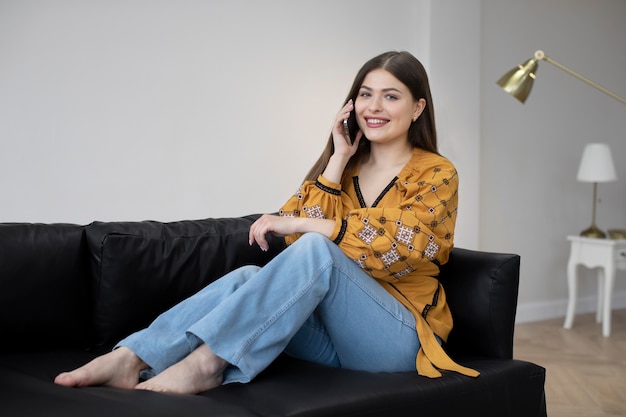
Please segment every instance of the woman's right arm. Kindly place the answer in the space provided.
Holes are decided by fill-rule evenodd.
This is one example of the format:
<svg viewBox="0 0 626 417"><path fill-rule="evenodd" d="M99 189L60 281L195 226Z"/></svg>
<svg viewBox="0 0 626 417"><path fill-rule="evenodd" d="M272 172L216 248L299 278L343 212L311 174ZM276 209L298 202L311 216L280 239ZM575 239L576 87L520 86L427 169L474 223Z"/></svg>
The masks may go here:
<svg viewBox="0 0 626 417"><path fill-rule="evenodd" d="M353 101L349 100L337 115L332 131L334 148L334 152L320 178L316 181L306 181L299 190L282 208L280 216L264 215L252 224L249 233L249 241L251 245L256 242L262 250L268 250L268 243L265 237L267 233L283 236L298 235L309 232L318 232L330 237L335 230L343 215L341 208L340 185L343 172L349 160L357 150L362 134L359 130L352 145L345 140L343 129L343 120L349 117L350 113L354 108Z"/></svg>
<svg viewBox="0 0 626 417"><path fill-rule="evenodd" d="M360 130L356 133L354 142L350 145L345 139L343 127L343 121L349 117L354 108L353 100L349 100L343 107L336 117L332 131L334 151L322 175L327 180L334 183L341 183L343 172L350 158L356 153L362 134Z"/></svg>

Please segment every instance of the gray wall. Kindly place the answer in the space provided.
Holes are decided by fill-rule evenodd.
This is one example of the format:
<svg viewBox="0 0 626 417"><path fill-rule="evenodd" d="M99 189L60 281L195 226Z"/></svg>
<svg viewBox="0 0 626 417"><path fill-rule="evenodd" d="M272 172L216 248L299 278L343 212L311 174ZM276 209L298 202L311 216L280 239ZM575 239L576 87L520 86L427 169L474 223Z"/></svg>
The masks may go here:
<svg viewBox="0 0 626 417"><path fill-rule="evenodd" d="M588 142L604 142L610 144L620 181L600 185L597 223L600 228L626 228L626 167L623 162L626 151L626 106L545 62L540 63L533 91L524 105L508 97L494 83L505 71L533 56L535 50L541 49L552 58L624 97L626 92L626 3L622 0L542 0L518 2L495 0L482 0L482 114L480 228L480 247L487 250L511 251L522 255L522 281L520 287L520 315L525 318L564 315L567 290L565 269L570 248L564 237L570 234L577 234L591 224L592 184L576 182L576 174L584 146ZM581 310L594 309L596 281L583 267L581 273ZM624 307L626 303L624 271L617 274L615 304Z"/></svg>

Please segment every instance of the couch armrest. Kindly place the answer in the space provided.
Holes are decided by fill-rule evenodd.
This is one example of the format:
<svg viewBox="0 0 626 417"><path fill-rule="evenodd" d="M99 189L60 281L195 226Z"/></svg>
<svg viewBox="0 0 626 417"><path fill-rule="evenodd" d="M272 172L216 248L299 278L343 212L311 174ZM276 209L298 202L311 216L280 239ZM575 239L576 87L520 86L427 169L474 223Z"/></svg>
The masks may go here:
<svg viewBox="0 0 626 417"><path fill-rule="evenodd" d="M513 357L513 337L518 294L520 259L519 255L476 251L454 247L447 263L441 267L440 280L446 292L448 302L453 316L454 325L445 348L453 358L468 357L483 357L509 359Z"/></svg>
<svg viewBox="0 0 626 417"><path fill-rule="evenodd" d="M0 345L0 353L29 351L68 347L86 347L90 318L88 279L89 273L83 242L83 228L79 225L59 224L4 223L0 225L0 331L5 342Z"/></svg>

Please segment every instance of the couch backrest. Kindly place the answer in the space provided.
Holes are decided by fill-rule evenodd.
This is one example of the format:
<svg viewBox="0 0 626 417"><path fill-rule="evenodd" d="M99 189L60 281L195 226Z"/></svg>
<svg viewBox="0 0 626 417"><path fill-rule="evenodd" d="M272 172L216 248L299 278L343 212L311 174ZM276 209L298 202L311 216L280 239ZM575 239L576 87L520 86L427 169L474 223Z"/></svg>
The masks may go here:
<svg viewBox="0 0 626 417"><path fill-rule="evenodd" d="M0 224L0 330L8 343L0 344L0 353L56 348L111 344L133 331L145 326L168 307L189 296L228 271L246 264L263 265L285 247L281 238L273 238L268 253L248 244L248 230L257 215L237 218L193 220L168 223L152 222L98 222L85 226L62 224ZM449 262L442 267L440 277L455 321L446 348L453 357L479 357L512 358L513 336L518 289L520 259L518 255L482 252L453 248Z"/></svg>
<svg viewBox="0 0 626 417"><path fill-rule="evenodd" d="M439 278L446 292L447 298L453 317L454 325L445 348L452 357L488 357L506 359L513 358L513 338L518 292L520 259L519 255L475 251L459 248L453 248L448 263L442 266Z"/></svg>
<svg viewBox="0 0 626 417"><path fill-rule="evenodd" d="M90 315L89 270L83 238L83 228L77 225L63 224L33 224L15 223L11 224L0 224L0 332L4 341L0 345L0 353L19 352L68 347L87 346L91 319Z"/></svg>
<svg viewBox="0 0 626 417"><path fill-rule="evenodd" d="M86 227L86 238L92 272L94 344L101 345L115 343L122 337L148 325L156 316L181 300L191 295L232 269L248 264L263 265L284 248L284 240L276 238L271 240L269 252L263 252L256 246L248 245L248 230L258 215L236 218L194 220L165 223L147 221L143 222L122 222L94 223Z"/></svg>

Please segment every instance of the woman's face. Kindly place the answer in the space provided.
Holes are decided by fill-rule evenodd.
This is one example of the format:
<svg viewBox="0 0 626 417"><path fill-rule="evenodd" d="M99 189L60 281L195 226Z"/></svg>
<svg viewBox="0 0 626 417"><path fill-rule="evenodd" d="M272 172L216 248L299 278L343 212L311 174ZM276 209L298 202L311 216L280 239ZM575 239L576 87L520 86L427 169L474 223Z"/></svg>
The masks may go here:
<svg viewBox="0 0 626 417"><path fill-rule="evenodd" d="M404 84L387 71L383 69L377 69L368 73L365 77L355 101L355 113L359 127L365 136L373 143L386 143L394 141L408 141L408 130L411 124L421 113L425 106L425 99L414 100L410 91Z"/></svg>

